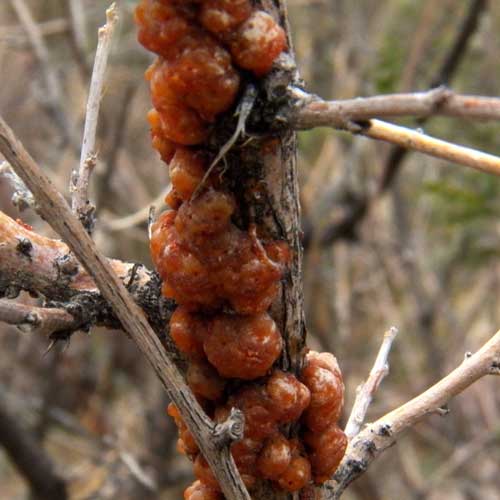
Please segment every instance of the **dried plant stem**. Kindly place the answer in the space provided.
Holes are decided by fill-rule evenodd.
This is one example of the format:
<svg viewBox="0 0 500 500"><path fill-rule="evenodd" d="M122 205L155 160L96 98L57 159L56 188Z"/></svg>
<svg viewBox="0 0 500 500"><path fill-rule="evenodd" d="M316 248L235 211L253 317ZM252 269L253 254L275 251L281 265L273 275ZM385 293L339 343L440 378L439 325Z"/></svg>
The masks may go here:
<svg viewBox="0 0 500 500"><path fill-rule="evenodd" d="M63 309L37 307L23 304L4 299L0 299L0 321L35 331L47 336L58 331L74 330L77 326L75 319L72 315Z"/></svg>
<svg viewBox="0 0 500 500"><path fill-rule="evenodd" d="M350 440L358 434L365 419L369 407L372 401L374 395L382 381L389 372L388 357L394 341L399 331L395 327L391 327L384 335L383 341L377 356L375 362L365 383L358 387L355 401L352 410L345 428L345 433Z"/></svg>
<svg viewBox="0 0 500 500"><path fill-rule="evenodd" d="M84 131L79 168L77 172L73 172L70 190L72 197L72 208L89 232L94 227L94 209L89 202L89 187L90 177L95 167L97 159L96 144L96 137L99 113L105 78L105 74L113 35L118 19L117 6L113 3L106 12L107 23L98 30L98 43L88 98Z"/></svg>
<svg viewBox="0 0 500 500"><path fill-rule="evenodd" d="M278 118L296 129L308 129L318 126L327 126L348 131L374 139L384 141L405 148L421 152L431 156L450 161L495 175L500 175L500 158L486 153L431 137L425 133L375 119L375 117L390 117L414 115L419 116L429 116L429 114L446 112L449 116L459 116L465 118L490 119L500 119L500 99L492 98L455 95L443 87L428 92L411 94L399 94L339 101L326 102L302 93L292 92L299 99L292 108L282 110Z"/></svg>
<svg viewBox="0 0 500 500"><path fill-rule="evenodd" d="M440 87L424 92L392 94L343 100L325 101L308 96L300 98L291 111L285 111L286 119L292 121L297 128L304 129L320 126L336 126L341 128L349 121L361 121L376 118L391 118L412 116L421 118L436 115L478 120L500 120L500 98L457 94L445 87Z"/></svg>
<svg viewBox="0 0 500 500"><path fill-rule="evenodd" d="M61 241L42 236L18 223L0 211L0 291L7 288L24 290L44 295L48 300L63 301L69 301L75 296L81 293L92 294L97 292L96 284L90 276L72 255L67 245ZM122 281L128 279L132 272L134 264L111 259L107 259L109 264ZM134 286L144 293L146 288L152 279L151 273L141 266L135 273ZM16 294L14 289L12 295Z"/></svg>
<svg viewBox="0 0 500 500"><path fill-rule="evenodd" d="M229 450L227 441L217 439L217 427L206 415L189 389L176 366L168 356L163 346L148 322L143 312L133 300L124 285L78 220L72 213L64 199L37 165L4 121L0 118L0 151L33 194L39 205L39 212L61 236L92 277L103 295L112 307L124 329L136 343L139 349L148 360L175 404L177 405L187 426L195 438L227 498L232 499L250 499ZM235 419L234 424L242 430L241 421Z"/></svg>
<svg viewBox="0 0 500 500"><path fill-rule="evenodd" d="M495 156L462 146L457 145L438 139L429 136L423 133L375 119L368 122L362 125L360 133L365 136L370 138L387 142L406 148L418 151L434 157L457 163L487 173L500 176L500 157Z"/></svg>
<svg viewBox="0 0 500 500"><path fill-rule="evenodd" d="M344 458L332 480L327 483L323 498L331 500L338 499L349 484L366 471L369 466L380 454L393 445L402 433L413 426L424 417L435 413L442 414L442 409L450 399L459 394L482 377L500 372L500 330L480 349L474 354L466 357L462 363L448 375L424 392L410 401L365 427L361 432L350 441Z"/></svg>
<svg viewBox="0 0 500 500"><path fill-rule="evenodd" d="M427 116L434 114L443 114L465 118L486 119L500 119L500 99L475 96L465 96L457 95L443 87L428 92L408 94L398 94L329 102L317 99L312 96L293 89L291 95L297 98L293 106L281 111L278 119L299 130L308 129L319 126L325 126L357 133L373 139L380 140L405 148L421 152L431 156L450 161L495 175L500 175L500 158L489 154L431 137L424 133L376 119L376 117Z"/></svg>

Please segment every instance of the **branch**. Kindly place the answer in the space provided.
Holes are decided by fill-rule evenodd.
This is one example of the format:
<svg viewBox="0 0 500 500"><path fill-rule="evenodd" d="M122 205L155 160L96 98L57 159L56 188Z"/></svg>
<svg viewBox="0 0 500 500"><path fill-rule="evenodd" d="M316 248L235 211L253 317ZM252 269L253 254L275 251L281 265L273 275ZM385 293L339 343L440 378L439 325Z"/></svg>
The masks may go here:
<svg viewBox="0 0 500 500"><path fill-rule="evenodd" d="M19 426L18 419L9 413L4 406L3 398L0 398L0 446L4 447L8 455L19 471L29 484L35 500L64 500L68 498L65 482L55 471L52 463L39 443L33 439L31 434Z"/></svg>
<svg viewBox="0 0 500 500"><path fill-rule="evenodd" d="M40 235L33 231L29 227L15 221L0 211L0 295L16 296L21 289L36 294L42 294L49 300L54 301L67 302L79 294L93 294L98 293L97 286L92 278L72 255L67 245L61 241L48 238ZM134 270L135 264L109 259L109 264L122 281L129 279L134 271L134 287L137 291L137 299L141 295L148 295L147 288L151 286L155 275L142 266Z"/></svg>
<svg viewBox="0 0 500 500"><path fill-rule="evenodd" d="M308 97L302 99L295 110L284 110L278 119L284 120L292 127L298 129L306 129L318 126L327 126L391 143L406 149L416 150L431 156L447 160L495 175L500 175L500 158L495 156L433 138L423 133L375 119L361 120L362 117L385 116L402 116L405 110L412 109L419 112L426 112L439 105L441 99L444 107L444 89L438 89L425 94L404 94L392 96L383 96L357 100L341 101L328 103L320 100L314 100L310 104L302 105ZM460 106L453 108L455 112L465 113L465 100L478 100L476 109L478 117L487 113L491 116L498 114L495 118L500 118L500 99L475 98L463 96L459 98ZM394 99L394 104L390 106L389 99Z"/></svg>
<svg viewBox="0 0 500 500"><path fill-rule="evenodd" d="M373 366L366 382L358 387L355 401L352 410L345 428L345 433L350 440L359 433L374 395L383 379L385 378L389 371L388 362L388 357L393 343L399 331L394 327L391 327L384 335L383 341Z"/></svg>
<svg viewBox="0 0 500 500"><path fill-rule="evenodd" d="M379 120L370 120L365 123L361 123L361 129L359 133L370 138L387 142L409 149L415 150L437 158L443 159L487 173L500 176L500 157L485 153L469 148L457 145L438 139L432 137L424 133L389 123Z"/></svg>
<svg viewBox="0 0 500 500"><path fill-rule="evenodd" d="M500 330L477 352L465 358L461 365L440 381L426 391L400 407L384 416L368 426L350 441L345 455L333 479L327 483L325 498L331 500L338 499L348 485L366 471L369 466L380 454L393 445L403 432L410 428L424 417L434 413L442 413L442 409L450 399L459 394L482 377L495 373L500 365Z"/></svg>
<svg viewBox="0 0 500 500"><path fill-rule="evenodd" d="M420 118L438 115L468 119L487 120L500 120L500 98L469 95L460 95L445 87L440 87L424 92L393 94L344 100L324 101L309 95L298 94L299 98L291 109L282 110L282 118L300 130L321 126L326 126L338 128L347 128L347 124L351 121L361 121L376 118L389 118L415 116Z"/></svg>
<svg viewBox="0 0 500 500"><path fill-rule="evenodd" d="M96 142L96 135L100 106L103 90L105 74L109 55L112 37L118 20L117 8L114 2L106 12L107 22L98 32L98 42L87 105L86 116L80 162L78 172L73 172L70 190L72 194L72 210L79 218L86 229L91 232L95 223L94 216L95 208L89 203L88 194L90 177L95 167L97 161Z"/></svg>
<svg viewBox="0 0 500 500"><path fill-rule="evenodd" d="M173 401L178 407L187 426L192 433L226 496L231 499L250 499L227 446L221 447L214 438L215 424L207 416L189 389L176 366L168 356L163 346L148 322L143 312L132 299L124 285L78 220L72 213L64 199L57 191L24 148L4 121L0 118L0 150L37 200L40 212L51 225L65 240L72 251L94 279L102 294L110 304L125 330L135 342L140 350L150 363Z"/></svg>
<svg viewBox="0 0 500 500"><path fill-rule="evenodd" d="M55 332L68 331L73 331L77 329L79 325L73 316L64 309L36 307L23 304L3 299L0 299L0 322L4 322L25 329L36 331L41 334L48 336Z"/></svg>

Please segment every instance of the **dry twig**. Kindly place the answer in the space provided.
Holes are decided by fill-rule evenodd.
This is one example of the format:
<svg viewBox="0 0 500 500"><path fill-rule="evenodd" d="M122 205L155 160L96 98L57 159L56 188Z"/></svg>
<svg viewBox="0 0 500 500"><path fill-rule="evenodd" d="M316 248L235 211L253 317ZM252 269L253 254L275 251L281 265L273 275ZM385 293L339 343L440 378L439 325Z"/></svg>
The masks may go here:
<svg viewBox="0 0 500 500"><path fill-rule="evenodd" d="M380 454L393 445L403 432L410 428L424 417L440 411L454 396L459 394L482 377L493 374L500 365L500 330L474 354L466 357L462 363L452 372L423 393L369 425L350 441L345 456L332 480L328 482L324 498L331 500L338 499L348 485L366 471L369 466Z"/></svg>
<svg viewBox="0 0 500 500"><path fill-rule="evenodd" d="M217 439L217 427L207 416L189 389L176 366L168 356L163 346L148 322L143 312L132 299L124 285L78 220L73 214L62 196L57 191L24 148L4 121L0 118L0 150L37 200L41 214L64 239L72 251L95 281L102 294L110 304L125 330L135 342L140 350L152 366L167 392L178 407L187 426L195 438L203 454L227 497L233 499L250 499L232 458L225 435ZM233 424L242 431L241 422L235 418ZM231 421L226 424L231 427ZM243 434L238 432L239 438Z"/></svg>
<svg viewBox="0 0 500 500"><path fill-rule="evenodd" d="M79 168L77 172L73 171L70 189L72 196L72 209L90 233L95 223L94 216L95 208L89 203L88 194L90 178L97 162L96 141L96 136L99 113L104 84L105 75L112 38L118 19L117 6L113 3L106 12L107 23L98 30L98 42L88 99L84 131Z"/></svg>
<svg viewBox="0 0 500 500"><path fill-rule="evenodd" d="M62 331L74 330L79 327L73 316L64 309L37 307L23 304L4 299L0 299L0 321L17 326L23 329L28 329L47 336L55 332Z"/></svg>
<svg viewBox="0 0 500 500"><path fill-rule="evenodd" d="M391 327L384 335L383 341L377 356L375 362L365 383L358 387L355 401L352 410L345 428L345 433L350 440L358 434L365 419L369 406L371 403L374 395L383 379L385 378L389 371L388 358L392 345L399 331L395 327Z"/></svg>
<svg viewBox="0 0 500 500"><path fill-rule="evenodd" d="M456 116L482 118L486 117L500 119L500 99L465 96L455 96L455 103L446 109L446 89L438 89L424 94L403 94L391 96L379 96L370 98L326 103L320 100L313 100L309 103L290 110L284 110L278 120L284 120L293 127L299 129L307 129L319 126L328 126L394 144L403 148L419 151L428 155L450 161L495 175L500 175L500 158L492 155L434 138L424 133L372 118L376 116L403 116L407 114L425 115L434 110L447 109ZM300 103L307 102L308 96L302 96ZM390 98L395 101L390 104Z"/></svg>
<svg viewBox="0 0 500 500"><path fill-rule="evenodd" d="M489 154L473 149L457 145L438 139L436 139L422 132L416 131L379 120L372 120L362 124L360 132L364 136L398 145L399 146L421 152L434 157L446 160L470 167L483 172L495 175L500 176L500 157Z"/></svg>
<svg viewBox="0 0 500 500"><path fill-rule="evenodd" d="M48 300L63 301L68 301L82 292L88 296L98 291L93 279L70 253L68 246L61 241L42 236L10 218L0 211L0 292L10 296L17 296L19 290L23 290L44 295ZM147 294L146 290L153 278L152 274L142 266L135 270L134 284L140 294ZM122 281L127 280L136 264L109 259L109 264Z"/></svg>
<svg viewBox="0 0 500 500"><path fill-rule="evenodd" d="M416 117L426 117L438 115L468 119L481 120L500 120L500 98L469 95L460 95L445 87L439 87L425 92L391 94L342 100L325 101L307 96L302 96L292 109L284 110L283 118L300 129L322 126L344 128L349 121L361 121L375 118Z"/></svg>

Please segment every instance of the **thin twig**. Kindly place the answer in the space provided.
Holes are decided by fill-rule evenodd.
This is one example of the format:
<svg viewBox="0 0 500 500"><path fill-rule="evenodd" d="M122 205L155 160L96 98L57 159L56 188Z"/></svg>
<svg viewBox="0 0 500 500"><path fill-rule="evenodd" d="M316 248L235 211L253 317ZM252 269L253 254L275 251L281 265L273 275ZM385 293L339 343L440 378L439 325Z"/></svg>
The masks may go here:
<svg viewBox="0 0 500 500"><path fill-rule="evenodd" d="M394 327L392 327L384 333L383 341L377 356L375 362L365 383L358 387L355 401L352 410L345 428L345 433L350 440L359 433L374 395L383 379L386 377L389 371L388 358L393 343L399 331Z"/></svg>
<svg viewBox="0 0 500 500"><path fill-rule="evenodd" d="M398 145L403 147L424 153L431 156L453 162L479 170L483 172L495 175L500 176L500 157L485 153L466 147L457 145L438 139L436 139L422 132L416 131L400 126L392 124L379 120L371 120L362 124L360 132L364 136Z"/></svg>
<svg viewBox="0 0 500 500"><path fill-rule="evenodd" d="M500 158L489 154L434 138L422 132L413 130L376 119L354 121L349 118L370 114L392 116L396 113L402 113L401 109L408 109L412 100L405 94L400 100L401 110L396 102L390 110L385 97L376 97L369 99L369 105L361 105L357 108L354 101L348 102L349 113L345 115L342 105L331 106L326 103L316 102L316 106L311 105L301 108L308 110L303 118L299 110L291 119L285 118L291 125L297 128L310 128L314 126L329 126L334 128L347 130L353 133L380 140L405 148L421 152L431 156L450 161L495 175L500 175ZM418 98L413 99L412 105L415 109L420 106L421 110L428 110L437 102L433 96L439 95L443 90L431 94L431 98L424 97L418 105ZM486 113L487 104L477 104L482 109L481 113ZM500 99L491 109L500 106ZM464 112L463 105L460 109Z"/></svg>
<svg viewBox="0 0 500 500"><path fill-rule="evenodd" d="M73 172L70 189L72 196L72 210L80 219L89 232L93 229L95 208L89 204L88 194L90 178L97 162L96 137L100 105L102 97L106 71L110 50L112 38L118 19L117 6L113 3L106 11L106 24L98 30L98 43L88 98L84 131L79 168L77 172Z"/></svg>
<svg viewBox="0 0 500 500"><path fill-rule="evenodd" d="M394 144L401 147L422 152L429 155L454 162L496 175L500 175L500 158L471 149L449 143L445 141L432 138L426 134L372 118L379 117L393 117L413 115L426 116L437 113L469 118L500 120L500 98L456 95L442 87L428 92L408 94L397 94L339 101L326 102L299 91L300 98L294 107L283 110L277 119L285 121L296 129L307 129L318 126L326 126L349 131Z"/></svg>
<svg viewBox="0 0 500 500"><path fill-rule="evenodd" d="M207 416L189 389L177 367L168 356L163 346L148 322L143 312L132 299L123 283L115 273L104 256L99 251L94 242L73 214L62 196L36 164L5 122L0 117L0 151L5 157L33 194L39 205L39 211L55 230L66 242L74 254L94 279L102 294L110 304L125 330L135 342L139 349L148 360L168 393L179 409L186 424L194 437L226 496L231 499L251 500L233 460L228 446L223 446L214 439L215 425Z"/></svg>
<svg viewBox="0 0 500 500"><path fill-rule="evenodd" d="M430 83L430 87L436 87L440 85L447 85L464 59L465 54L473 36L477 32L480 22L482 14L488 9L489 0L471 0L469 7L463 20L459 28L455 39L440 68L439 72Z"/></svg>
<svg viewBox="0 0 500 500"><path fill-rule="evenodd" d="M457 94L445 87L440 87L424 92L393 94L342 100L326 101L301 94L300 99L295 103L293 108L282 111L282 118L289 122L298 129L305 129L321 126L326 126L342 128L350 121L361 121L375 118L418 117L426 117L438 115L468 119L481 120L500 120L500 98Z"/></svg>
<svg viewBox="0 0 500 500"><path fill-rule="evenodd" d="M28 330L43 334L48 336L54 332L70 330L75 330L78 326L73 316L64 309L36 307L23 304L4 299L0 299L0 322L4 322L9 324L18 326L23 330Z"/></svg>
<svg viewBox="0 0 500 500"><path fill-rule="evenodd" d="M393 445L402 433L412 427L424 417L435 413L444 407L451 399L465 390L479 379L492 373L492 368L500 365L500 330L474 354L466 357L460 365L448 375L424 392L410 401L365 427L361 432L350 441L345 455L339 467L332 480L328 482L324 498L330 500L338 499L347 486L361 475L380 454Z"/></svg>

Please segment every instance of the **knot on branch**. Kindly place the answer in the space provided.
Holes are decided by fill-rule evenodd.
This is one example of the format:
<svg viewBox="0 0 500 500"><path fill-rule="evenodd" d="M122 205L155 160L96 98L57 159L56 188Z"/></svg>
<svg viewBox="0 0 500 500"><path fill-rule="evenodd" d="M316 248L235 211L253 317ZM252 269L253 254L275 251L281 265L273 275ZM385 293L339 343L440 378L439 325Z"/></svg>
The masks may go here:
<svg viewBox="0 0 500 500"><path fill-rule="evenodd" d="M244 430L244 414L238 409L232 407L229 417L222 423L216 425L213 431L213 437L217 444L221 448L230 444L243 438Z"/></svg>
<svg viewBox="0 0 500 500"><path fill-rule="evenodd" d="M32 260L32 256L31 253L33 249L33 245L30 239L23 237L22 238L18 238L18 243L16 247L16 249L19 253L21 255L25 257L30 261Z"/></svg>
<svg viewBox="0 0 500 500"><path fill-rule="evenodd" d="M69 280L73 277L78 274L79 269L78 262L72 254L69 253L57 258L53 264L58 268L59 277L65 277L66 280Z"/></svg>
<svg viewBox="0 0 500 500"><path fill-rule="evenodd" d="M432 104L432 108L429 115L435 114L438 110L444 106L448 100L452 97L454 93L445 85L441 85L429 91L429 97Z"/></svg>
<svg viewBox="0 0 500 500"><path fill-rule="evenodd" d="M491 364L490 373L490 374L495 375L500 375L500 359L495 361Z"/></svg>

